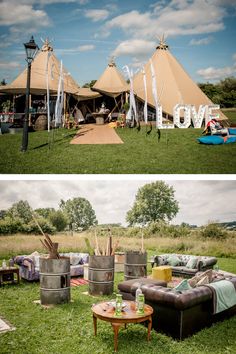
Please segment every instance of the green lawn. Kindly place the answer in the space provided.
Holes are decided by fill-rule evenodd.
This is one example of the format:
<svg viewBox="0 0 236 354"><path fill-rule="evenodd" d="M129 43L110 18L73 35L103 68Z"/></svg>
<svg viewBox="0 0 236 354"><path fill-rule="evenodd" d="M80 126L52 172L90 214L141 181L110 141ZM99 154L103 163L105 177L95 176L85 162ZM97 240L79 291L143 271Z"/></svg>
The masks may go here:
<svg viewBox="0 0 236 354"><path fill-rule="evenodd" d="M22 284L5 286L0 288L0 315L16 327L15 331L0 334L0 353L5 354L13 354L24 353L74 354L80 353L87 354L105 354L113 352L113 333L110 324L98 320L98 335L94 338L91 310L92 304L113 297L94 297L84 294L87 290L87 285L71 289L72 303L61 305L46 310L32 301L39 299L39 283L20 282ZM146 354L199 354L212 353L216 354L229 353L235 353L236 337L236 315L232 318L221 322L199 332L193 336L181 342L176 341L171 338L152 330L151 340L148 344L146 340L147 329L141 325L130 325L125 329L120 329L118 345L118 353L123 354L139 353ZM232 271L233 259L219 259L219 263L224 270ZM115 278L115 292L119 282L123 280L123 276L120 272Z"/></svg>
<svg viewBox="0 0 236 354"><path fill-rule="evenodd" d="M47 131L29 133L29 150L25 153L20 152L22 134L13 135L7 134L0 136L0 148L1 154L0 173L17 174L87 174L198 174L236 174L236 144L210 146L199 144L196 139L201 135L203 129L182 129L162 130L160 142L158 144L157 135L154 128L150 136L146 136L145 127L139 132L135 129L116 129L125 144L119 145L74 145L68 144L76 132L71 130L60 129L49 135ZM236 116L236 112L228 112L233 120ZM51 142L49 149L49 138Z"/></svg>

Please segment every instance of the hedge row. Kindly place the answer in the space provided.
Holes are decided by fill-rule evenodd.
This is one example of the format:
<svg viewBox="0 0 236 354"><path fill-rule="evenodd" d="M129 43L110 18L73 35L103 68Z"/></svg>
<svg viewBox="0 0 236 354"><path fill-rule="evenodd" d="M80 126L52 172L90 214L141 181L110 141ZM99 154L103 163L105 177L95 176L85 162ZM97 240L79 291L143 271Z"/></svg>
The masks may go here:
<svg viewBox="0 0 236 354"><path fill-rule="evenodd" d="M13 219L9 217L0 220L0 235L5 235L18 233L35 234L40 234L41 232L39 228L34 221L32 221L27 224L26 224L19 218L15 218ZM50 234L54 234L56 231L55 227L47 220L43 218L41 218L37 220L39 224L43 231L44 232Z"/></svg>

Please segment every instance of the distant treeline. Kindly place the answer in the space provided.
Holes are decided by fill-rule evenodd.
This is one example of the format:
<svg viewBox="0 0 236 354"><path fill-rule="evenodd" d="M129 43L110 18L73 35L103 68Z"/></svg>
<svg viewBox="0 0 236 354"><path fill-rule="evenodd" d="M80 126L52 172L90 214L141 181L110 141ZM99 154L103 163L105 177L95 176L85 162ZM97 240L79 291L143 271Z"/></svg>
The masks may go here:
<svg viewBox="0 0 236 354"><path fill-rule="evenodd" d="M201 89L211 100L214 104L218 104L223 108L236 108L236 78L234 77L228 77L215 84L207 82L208 83L199 83L198 85Z"/></svg>

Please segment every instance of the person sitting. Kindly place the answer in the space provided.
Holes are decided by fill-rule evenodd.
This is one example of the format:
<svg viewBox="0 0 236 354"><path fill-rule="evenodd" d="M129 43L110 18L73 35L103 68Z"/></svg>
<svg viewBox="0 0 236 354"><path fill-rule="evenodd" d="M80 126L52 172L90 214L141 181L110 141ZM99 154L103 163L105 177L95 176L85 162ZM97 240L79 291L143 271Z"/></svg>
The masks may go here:
<svg viewBox="0 0 236 354"><path fill-rule="evenodd" d="M203 130L203 134L208 135L228 135L228 129L223 127L220 123L220 122L215 119L211 119L207 124L207 125L204 131Z"/></svg>

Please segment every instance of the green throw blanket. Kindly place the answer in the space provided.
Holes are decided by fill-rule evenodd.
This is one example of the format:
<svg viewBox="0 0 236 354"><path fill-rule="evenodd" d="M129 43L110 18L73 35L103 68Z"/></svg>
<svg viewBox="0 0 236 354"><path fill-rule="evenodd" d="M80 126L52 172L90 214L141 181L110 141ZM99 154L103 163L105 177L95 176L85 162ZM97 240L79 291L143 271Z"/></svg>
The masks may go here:
<svg viewBox="0 0 236 354"><path fill-rule="evenodd" d="M212 289L213 295L213 313L216 314L236 305L236 291L234 286L233 283L227 280L223 280L212 283L205 285Z"/></svg>

